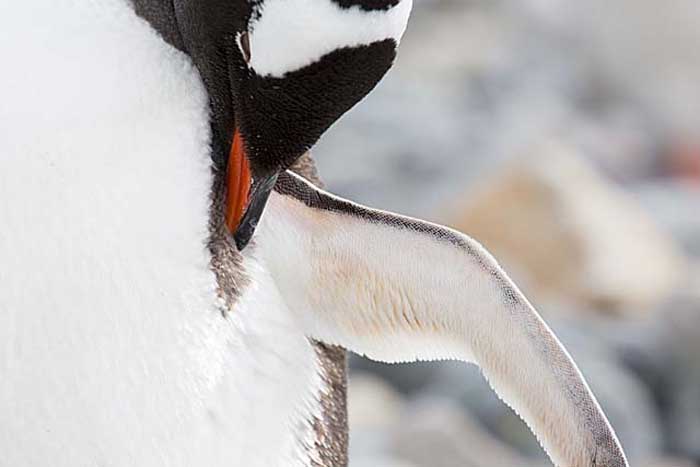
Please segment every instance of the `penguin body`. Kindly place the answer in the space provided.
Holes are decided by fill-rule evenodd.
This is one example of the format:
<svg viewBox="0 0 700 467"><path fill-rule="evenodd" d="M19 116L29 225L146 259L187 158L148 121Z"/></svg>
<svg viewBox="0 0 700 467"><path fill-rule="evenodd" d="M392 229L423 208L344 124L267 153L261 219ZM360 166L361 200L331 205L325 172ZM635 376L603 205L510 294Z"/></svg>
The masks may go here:
<svg viewBox="0 0 700 467"><path fill-rule="evenodd" d="M0 111L0 209L3 225L0 241L0 465L73 467L78 465L145 466L309 466L314 435L308 421L320 415L316 353L293 319L266 270L250 257L237 273L246 277L234 311L227 311L211 266L210 237L211 192L215 176L211 167L207 93L189 59L169 46L123 2L59 2L49 0L18 3L0 19L0 30L22 44L22 51L1 45L8 66L0 78L1 88L7 90Z"/></svg>
<svg viewBox="0 0 700 467"><path fill-rule="evenodd" d="M334 51L310 47L307 62L294 55L285 64L252 60L261 43L274 52L275 41L258 39L279 0L231 1L246 11L241 25L232 10L196 9L193 2L178 0L172 3L105 1L35 0L7 5L0 16L0 48L7 70L0 77L3 100L0 117L0 215L0 454L7 465L38 466L342 466L347 464L343 353L326 345L337 345L385 362L455 358L480 365L496 392L524 418L556 465L571 467L628 467L615 434L574 362L528 301L484 249L467 236L433 224L357 205L339 198L287 170L337 118L369 92L390 65L397 45L392 10L399 18L408 0L314 0L306 5L333 7L334 18L371 20L346 48L347 29L332 40ZM378 37L369 25L378 21L388 27ZM239 29L221 34L229 23Z"/></svg>

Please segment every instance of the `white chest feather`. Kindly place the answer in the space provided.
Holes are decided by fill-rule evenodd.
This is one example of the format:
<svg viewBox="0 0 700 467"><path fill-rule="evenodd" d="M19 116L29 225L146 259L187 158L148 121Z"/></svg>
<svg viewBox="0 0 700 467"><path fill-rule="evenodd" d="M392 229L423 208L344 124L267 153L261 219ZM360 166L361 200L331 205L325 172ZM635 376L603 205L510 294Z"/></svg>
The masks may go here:
<svg viewBox="0 0 700 467"><path fill-rule="evenodd" d="M0 5L0 54L4 61L0 82L3 100L0 110L0 401L0 465L211 466L303 465L300 443L311 431L303 422L316 410L312 395L317 388L314 354L264 268L251 257L245 261L254 282L228 320L221 316L206 243L211 182L206 95L187 57L172 50L120 0L81 2L62 0L34 0Z"/></svg>

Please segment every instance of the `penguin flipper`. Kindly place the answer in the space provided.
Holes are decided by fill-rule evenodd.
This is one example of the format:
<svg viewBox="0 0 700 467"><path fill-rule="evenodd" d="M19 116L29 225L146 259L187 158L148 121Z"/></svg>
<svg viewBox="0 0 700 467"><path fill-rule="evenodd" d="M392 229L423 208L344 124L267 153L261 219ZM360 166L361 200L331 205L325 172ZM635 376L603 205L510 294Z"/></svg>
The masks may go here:
<svg viewBox="0 0 700 467"><path fill-rule="evenodd" d="M478 364L498 395L524 419L556 465L568 467L598 466L623 467L629 466L615 434L575 363L541 317L493 258L479 243L464 234L426 222L361 206L327 193L288 171L281 176L259 228L257 252L262 257L291 308L297 312L308 336L384 362L455 359Z"/></svg>

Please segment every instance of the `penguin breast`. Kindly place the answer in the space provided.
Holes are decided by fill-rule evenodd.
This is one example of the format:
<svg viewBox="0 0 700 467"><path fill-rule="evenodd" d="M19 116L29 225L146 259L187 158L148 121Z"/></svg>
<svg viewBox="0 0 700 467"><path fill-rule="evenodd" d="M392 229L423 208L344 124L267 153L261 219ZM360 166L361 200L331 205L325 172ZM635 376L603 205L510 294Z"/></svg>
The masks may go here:
<svg viewBox="0 0 700 467"><path fill-rule="evenodd" d="M223 317L207 244L212 176L209 143L208 100L197 73L186 56L167 46L124 0L101 2L63 2L36 0L2 8L0 31L12 41L0 41L3 58L0 155L0 337L0 449L6 465L138 465L143 466L308 465L298 441L307 437L303 421L314 409L314 354L309 343L295 325L263 266L252 257L244 260L252 282L231 314Z"/></svg>

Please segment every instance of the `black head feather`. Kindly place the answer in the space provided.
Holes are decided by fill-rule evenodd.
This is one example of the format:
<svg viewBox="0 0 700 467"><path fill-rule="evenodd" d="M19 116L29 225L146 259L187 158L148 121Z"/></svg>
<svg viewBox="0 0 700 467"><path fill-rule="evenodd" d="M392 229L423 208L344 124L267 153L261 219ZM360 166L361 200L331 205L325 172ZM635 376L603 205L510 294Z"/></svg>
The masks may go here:
<svg viewBox="0 0 700 467"><path fill-rule="evenodd" d="M213 139L212 158L217 166L225 169L235 127L240 130L245 141L253 173L265 173L287 167L311 147L336 120L371 91L389 69L395 57L397 42L391 39L334 50L305 67L290 72L281 77L260 76L247 65L245 56L238 42L240 35L249 31L250 23L265 13L265 0L134 0L136 11L155 27L168 42L191 56L202 77L210 98ZM325 0L345 9L357 7L366 12L386 11L397 5L400 0Z"/></svg>

